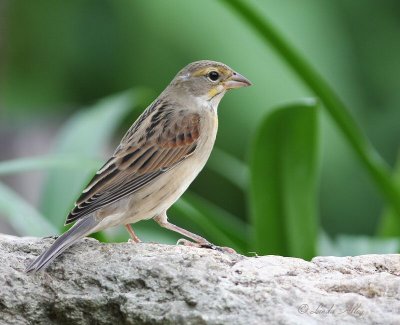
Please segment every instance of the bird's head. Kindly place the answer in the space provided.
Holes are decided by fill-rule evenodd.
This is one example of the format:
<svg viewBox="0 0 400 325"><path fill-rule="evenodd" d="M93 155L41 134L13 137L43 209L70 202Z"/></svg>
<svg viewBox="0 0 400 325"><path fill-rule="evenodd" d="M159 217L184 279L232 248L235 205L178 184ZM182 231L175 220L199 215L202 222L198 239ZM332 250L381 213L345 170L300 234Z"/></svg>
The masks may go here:
<svg viewBox="0 0 400 325"><path fill-rule="evenodd" d="M191 63L181 70L174 79L171 84L172 87L175 87L186 92L200 100L207 101L213 106L217 105L227 90L243 87L250 86L251 82L246 78L235 71L228 66L222 63L213 61L204 60Z"/></svg>

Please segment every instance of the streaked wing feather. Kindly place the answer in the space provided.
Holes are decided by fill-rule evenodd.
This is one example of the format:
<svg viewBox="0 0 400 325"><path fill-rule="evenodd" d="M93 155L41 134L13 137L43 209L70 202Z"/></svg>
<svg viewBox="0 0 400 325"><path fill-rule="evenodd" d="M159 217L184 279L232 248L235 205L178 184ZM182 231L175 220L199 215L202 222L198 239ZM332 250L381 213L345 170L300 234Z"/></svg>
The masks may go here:
<svg viewBox="0 0 400 325"><path fill-rule="evenodd" d="M189 156L195 151L200 133L200 116L195 113L187 113L182 116L177 114L170 107L166 109L164 105L149 113L145 111L146 119L139 119L143 125L134 124L124 138L125 142L121 142L115 153L97 173L78 199L76 205L67 218L66 224L70 223L139 190L151 182L156 180L159 176L167 172Z"/></svg>

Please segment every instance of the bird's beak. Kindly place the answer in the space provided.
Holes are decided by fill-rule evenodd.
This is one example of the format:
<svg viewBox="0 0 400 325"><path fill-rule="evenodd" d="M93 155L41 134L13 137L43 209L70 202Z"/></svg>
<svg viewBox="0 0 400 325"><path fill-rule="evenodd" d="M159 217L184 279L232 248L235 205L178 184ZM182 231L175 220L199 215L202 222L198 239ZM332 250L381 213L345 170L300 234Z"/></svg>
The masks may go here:
<svg viewBox="0 0 400 325"><path fill-rule="evenodd" d="M225 89L229 90L230 89L245 87L253 85L252 84L248 79L238 73L235 72L232 76L227 79L223 84Z"/></svg>

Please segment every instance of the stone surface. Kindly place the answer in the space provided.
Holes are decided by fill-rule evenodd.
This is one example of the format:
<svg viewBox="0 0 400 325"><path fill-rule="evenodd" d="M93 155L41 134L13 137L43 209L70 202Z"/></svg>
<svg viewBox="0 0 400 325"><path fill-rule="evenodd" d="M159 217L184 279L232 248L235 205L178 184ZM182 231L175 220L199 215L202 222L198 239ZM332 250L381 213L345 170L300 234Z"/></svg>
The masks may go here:
<svg viewBox="0 0 400 325"><path fill-rule="evenodd" d="M0 235L0 324L232 324L400 324L400 255L370 255L351 257L316 257L310 262L299 259L276 256L250 257L188 247L151 244L103 244L91 239L86 239L75 245L54 262L45 273L25 274L23 269L30 261L52 243L53 239L22 238Z"/></svg>

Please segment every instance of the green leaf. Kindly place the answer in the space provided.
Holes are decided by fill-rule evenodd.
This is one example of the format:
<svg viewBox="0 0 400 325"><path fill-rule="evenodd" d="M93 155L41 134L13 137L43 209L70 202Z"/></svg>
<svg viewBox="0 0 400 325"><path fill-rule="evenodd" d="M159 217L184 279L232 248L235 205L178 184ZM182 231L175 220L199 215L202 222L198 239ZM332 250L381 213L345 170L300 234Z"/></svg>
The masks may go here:
<svg viewBox="0 0 400 325"><path fill-rule="evenodd" d="M381 222L378 229L378 235L385 237L392 237L399 236L400 232L400 219L397 215L395 209L391 206L386 207L381 218ZM398 156L394 174L393 177L394 183L395 181L400 191L400 153Z"/></svg>
<svg viewBox="0 0 400 325"><path fill-rule="evenodd" d="M214 147L213 151L207 164L207 168L209 168L225 178L235 185L240 189L244 191L248 189L248 176L249 172L247 166L241 161L235 157L229 154L223 150L216 147Z"/></svg>
<svg viewBox="0 0 400 325"><path fill-rule="evenodd" d="M19 234L25 236L27 235L32 236L54 235L58 234L57 229L43 216L38 212L29 204L16 193L5 185L0 182L0 213Z"/></svg>
<svg viewBox="0 0 400 325"><path fill-rule="evenodd" d="M257 253L285 255L308 258L315 256L316 249L317 227L316 207L317 203L318 147L318 112L316 103L312 101L288 105L269 114L260 124L251 147L250 164L250 208L254 231L254 247Z"/></svg>
<svg viewBox="0 0 400 325"><path fill-rule="evenodd" d="M64 170L69 169L76 170L82 170L82 168L91 170L95 170L101 166L101 161L97 159L90 159L86 157L69 155L60 155L56 156L43 156L23 158L0 162L0 175L6 175L18 173L42 170L46 171L50 169L57 169Z"/></svg>
<svg viewBox="0 0 400 325"><path fill-rule="evenodd" d="M130 110L148 99L148 91L137 90L137 91L128 92L107 98L102 100L91 108L76 113L64 126L60 132L55 142L54 155L72 155L84 157L85 160L90 159L97 159L102 156L102 152L116 130ZM64 220L67 214L72 207L74 202L92 175L97 170L97 166L90 166L82 164L82 168L78 170L51 171L44 186L42 198L42 209L45 216L61 228Z"/></svg>

